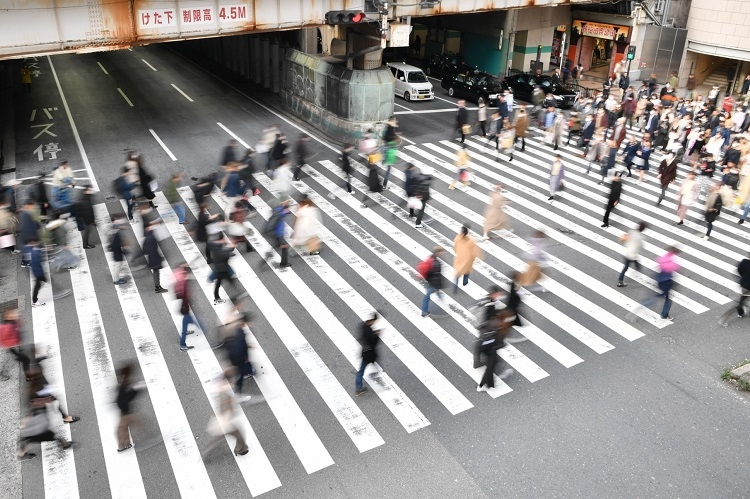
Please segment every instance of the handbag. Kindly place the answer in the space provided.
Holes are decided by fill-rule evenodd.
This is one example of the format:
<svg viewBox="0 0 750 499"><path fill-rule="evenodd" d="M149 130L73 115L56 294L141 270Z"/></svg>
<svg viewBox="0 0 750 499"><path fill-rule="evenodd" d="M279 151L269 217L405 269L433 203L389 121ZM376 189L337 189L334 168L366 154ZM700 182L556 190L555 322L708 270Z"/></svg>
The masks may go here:
<svg viewBox="0 0 750 499"><path fill-rule="evenodd" d="M564 187L565 185L563 181L560 181L560 182L557 188L557 192L561 192L564 191L565 187Z"/></svg>
<svg viewBox="0 0 750 499"><path fill-rule="evenodd" d="M410 196L407 201L407 204L410 209L421 209L422 205L422 201L418 198L414 196Z"/></svg>
<svg viewBox="0 0 750 499"><path fill-rule="evenodd" d="M635 155L632 160L632 164L633 164L640 167L640 166L644 166L645 162L644 158L641 158L643 157Z"/></svg>
<svg viewBox="0 0 750 499"><path fill-rule="evenodd" d="M14 234L7 234L0 236L0 248L5 248L10 247L15 245L15 238Z"/></svg>
<svg viewBox="0 0 750 499"><path fill-rule="evenodd" d="M469 124L463 124L462 127L462 133L465 135L470 134L472 131L472 126Z"/></svg>

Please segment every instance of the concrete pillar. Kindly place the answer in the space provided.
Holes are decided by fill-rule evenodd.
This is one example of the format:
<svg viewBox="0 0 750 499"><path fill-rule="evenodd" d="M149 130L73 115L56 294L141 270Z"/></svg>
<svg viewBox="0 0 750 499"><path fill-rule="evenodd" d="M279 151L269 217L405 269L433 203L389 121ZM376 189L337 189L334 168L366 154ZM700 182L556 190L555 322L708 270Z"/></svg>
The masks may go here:
<svg viewBox="0 0 750 499"><path fill-rule="evenodd" d="M317 28L306 28L299 30L299 40L300 44L301 52L314 55L317 54Z"/></svg>
<svg viewBox="0 0 750 499"><path fill-rule="evenodd" d="M265 38L261 40L262 54L261 68L263 79L263 88L269 89L271 85L271 78L270 71L271 67L270 60L270 41Z"/></svg>
<svg viewBox="0 0 750 499"><path fill-rule="evenodd" d="M260 85L262 82L262 54L261 39L257 36L253 36L253 61L252 65L253 77L253 81L256 85Z"/></svg>
<svg viewBox="0 0 750 499"><path fill-rule="evenodd" d="M280 93L280 77L281 73L280 60L280 51L279 44L276 42L270 45L271 55L271 88L272 92L276 93Z"/></svg>

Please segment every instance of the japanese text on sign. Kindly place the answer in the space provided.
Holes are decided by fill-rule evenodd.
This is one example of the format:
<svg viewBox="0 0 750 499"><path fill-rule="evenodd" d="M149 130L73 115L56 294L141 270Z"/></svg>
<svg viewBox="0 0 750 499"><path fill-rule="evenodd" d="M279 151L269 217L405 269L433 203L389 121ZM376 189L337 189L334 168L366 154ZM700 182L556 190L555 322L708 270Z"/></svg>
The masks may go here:
<svg viewBox="0 0 750 499"><path fill-rule="evenodd" d="M138 15L138 19L139 27L144 28L156 28L176 26L177 21L176 17L176 13L174 9L151 9L147 10L139 10Z"/></svg>
<svg viewBox="0 0 750 499"><path fill-rule="evenodd" d="M215 20L212 7L205 7L203 8L193 8L195 9L185 8L181 10L181 20L182 24L197 24L210 23Z"/></svg>
<svg viewBox="0 0 750 499"><path fill-rule="evenodd" d="M614 25L599 23L584 21L574 20L571 26L572 31L577 31L579 35L612 40L614 40L621 42L627 41L630 31L630 27L626 26Z"/></svg>

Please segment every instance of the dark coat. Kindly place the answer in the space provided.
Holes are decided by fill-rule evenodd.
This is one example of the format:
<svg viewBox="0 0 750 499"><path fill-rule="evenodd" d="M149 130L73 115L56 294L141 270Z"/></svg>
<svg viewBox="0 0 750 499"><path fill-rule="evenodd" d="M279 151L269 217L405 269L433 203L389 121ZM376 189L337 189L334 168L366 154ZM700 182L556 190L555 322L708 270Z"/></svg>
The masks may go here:
<svg viewBox="0 0 750 499"><path fill-rule="evenodd" d="M90 225L95 223L95 216L93 206L93 194L89 194L83 193L76 205L76 214L86 225Z"/></svg>
<svg viewBox="0 0 750 499"><path fill-rule="evenodd" d="M228 273L230 268L229 263L229 259L232 255L233 249L222 244L213 245L210 250L213 263L212 264L213 269L217 274Z"/></svg>
<svg viewBox="0 0 750 499"><path fill-rule="evenodd" d="M433 263L432 267L428 273L426 279L429 285L437 290L441 290L444 286L444 282L441 270L441 264L439 259L433 257Z"/></svg>
<svg viewBox="0 0 750 499"><path fill-rule="evenodd" d="M146 199L150 200L154 199L155 195L150 185L155 179L147 172L143 166L139 164L138 169L138 173L139 177L140 185L143 195Z"/></svg>
<svg viewBox="0 0 750 499"><path fill-rule="evenodd" d="M611 185L611 189L608 198L608 207L614 207L615 203L619 203L621 195L622 189L622 181L613 181Z"/></svg>
<svg viewBox="0 0 750 499"><path fill-rule="evenodd" d="M595 130L595 125L593 120L583 126L581 134L582 141L590 141L594 134Z"/></svg>
<svg viewBox="0 0 750 499"><path fill-rule="evenodd" d="M468 120L467 111L465 107L459 107L457 111L456 118L456 126L460 128L463 125L468 123Z"/></svg>
<svg viewBox="0 0 750 499"><path fill-rule="evenodd" d="M341 159L342 160L341 165L342 171L347 175L351 175L352 170L351 163L350 152L343 149Z"/></svg>
<svg viewBox="0 0 750 499"><path fill-rule="evenodd" d="M382 192L382 187L378 173L376 165L368 164L369 171L368 178L368 187L371 192Z"/></svg>
<svg viewBox="0 0 750 499"><path fill-rule="evenodd" d="M31 211L24 209L22 209L19 214L18 234L22 244L24 244L34 238L38 238L39 229L39 225L34 218Z"/></svg>
<svg viewBox="0 0 750 499"><path fill-rule="evenodd" d="M631 165L636 152L640 146L640 143L637 142L632 144L630 142L626 144L623 152L624 156L624 163L627 165Z"/></svg>
<svg viewBox="0 0 750 499"><path fill-rule="evenodd" d="M222 149L220 166L225 166L231 163L237 162L237 152L236 154L237 147L228 145Z"/></svg>
<svg viewBox="0 0 750 499"><path fill-rule="evenodd" d="M745 289L750 289L750 259L743 259L738 266L738 272L740 276L740 286Z"/></svg>
<svg viewBox="0 0 750 499"><path fill-rule="evenodd" d="M148 261L148 265L150 269L158 269L162 267L163 258L160 252L153 230L147 230L143 244L143 253Z"/></svg>
<svg viewBox="0 0 750 499"><path fill-rule="evenodd" d="M713 193L709 194L709 200L712 195L715 195L713 201L706 211L705 218L708 223L713 223L717 219L720 214L722 206L723 206L722 197L717 191Z"/></svg>
<svg viewBox="0 0 750 499"><path fill-rule="evenodd" d="M362 361L367 364L376 362L378 357L377 350L377 346L380 340L379 336L374 332L371 326L366 323L363 323L361 328L360 337L360 343L362 347Z"/></svg>
<svg viewBox="0 0 750 499"><path fill-rule="evenodd" d="M120 262L124 261L126 252L123 239L121 230L117 230L113 235L110 244L109 248L112 252L114 261Z"/></svg>
<svg viewBox="0 0 750 499"><path fill-rule="evenodd" d="M662 187L666 187L670 183L674 181L676 177L678 160L675 158L669 163L666 162L666 159L662 160L660 164L658 173L661 175L660 180Z"/></svg>
<svg viewBox="0 0 750 499"><path fill-rule="evenodd" d="M405 191L408 197L414 196L415 178L415 169L406 169L404 173L405 177L404 186Z"/></svg>

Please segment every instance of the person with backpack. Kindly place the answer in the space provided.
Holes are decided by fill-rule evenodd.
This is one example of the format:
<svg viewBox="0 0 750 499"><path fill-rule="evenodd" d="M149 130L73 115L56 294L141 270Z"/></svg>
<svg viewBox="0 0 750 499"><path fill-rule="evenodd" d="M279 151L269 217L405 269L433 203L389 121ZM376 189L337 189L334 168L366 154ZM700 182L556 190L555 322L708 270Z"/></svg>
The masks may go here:
<svg viewBox="0 0 750 499"><path fill-rule="evenodd" d="M463 276L463 286L467 285L469 281L469 276L473 268L473 263L476 258L482 259L482 252L479 248L474 238L468 235L469 229L465 224L461 229L460 233L454 238L454 275L455 277L453 289L454 294L458 294L458 286L459 278Z"/></svg>
<svg viewBox="0 0 750 499"><path fill-rule="evenodd" d="M355 378L355 396L361 395L367 391L367 387L364 387L363 383L364 373L367 365L376 362L378 357L377 347L380 341L379 335L381 331L373 329L373 327L378 318L377 312L373 312L371 316L364 322L361 327L359 340L362 348L362 358L360 367Z"/></svg>
<svg viewBox="0 0 750 499"><path fill-rule="evenodd" d="M417 269L419 273L425 280L425 294L422 302L421 311L421 316L425 318L430 316L429 308L430 300L430 296L435 293L442 297L442 289L444 286L440 260L439 259L444 253L444 249L440 246L436 246L432 254L420 263Z"/></svg>

